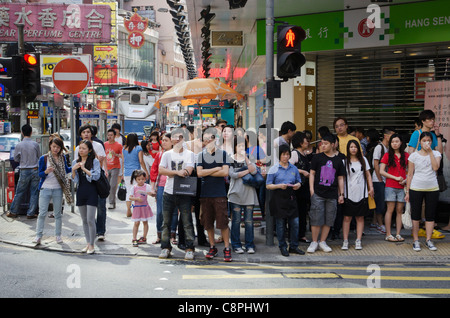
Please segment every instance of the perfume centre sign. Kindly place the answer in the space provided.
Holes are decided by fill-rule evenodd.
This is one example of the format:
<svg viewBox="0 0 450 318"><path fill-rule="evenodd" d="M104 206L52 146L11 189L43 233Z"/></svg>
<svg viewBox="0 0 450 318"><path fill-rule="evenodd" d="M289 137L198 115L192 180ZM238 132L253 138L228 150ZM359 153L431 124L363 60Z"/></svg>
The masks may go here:
<svg viewBox="0 0 450 318"><path fill-rule="evenodd" d="M109 43L111 40L111 11L110 6L105 5L51 4L30 4L8 3L0 3L0 42L17 42L18 38L18 25L24 25L24 42L77 43Z"/></svg>

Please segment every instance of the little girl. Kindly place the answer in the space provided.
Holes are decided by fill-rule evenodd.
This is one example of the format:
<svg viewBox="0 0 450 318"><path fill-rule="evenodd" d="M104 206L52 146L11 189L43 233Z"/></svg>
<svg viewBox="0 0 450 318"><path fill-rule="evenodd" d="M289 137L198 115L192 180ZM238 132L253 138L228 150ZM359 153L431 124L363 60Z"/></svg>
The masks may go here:
<svg viewBox="0 0 450 318"><path fill-rule="evenodd" d="M135 179L137 184L133 185L130 190L130 195L129 197L130 201L134 201L132 215L131 219L135 222L133 229L133 241L132 239L133 246L137 247L139 243L140 244L145 244L148 231L148 221L152 218L153 214L147 200L147 196L151 194L151 185L144 183L147 179L146 173L141 170L134 170L131 177L131 184ZM144 228L143 231L143 237L137 239L137 235L139 227L141 220Z"/></svg>
<svg viewBox="0 0 450 318"><path fill-rule="evenodd" d="M157 155L162 149L159 133L155 131L151 133L150 138L151 148L150 153L153 158L154 159L155 159Z"/></svg>

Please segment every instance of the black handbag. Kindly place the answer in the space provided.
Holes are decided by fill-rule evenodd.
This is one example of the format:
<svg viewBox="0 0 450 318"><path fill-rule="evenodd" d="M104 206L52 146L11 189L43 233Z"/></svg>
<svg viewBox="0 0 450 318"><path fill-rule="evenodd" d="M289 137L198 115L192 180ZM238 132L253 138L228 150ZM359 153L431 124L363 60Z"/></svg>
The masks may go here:
<svg viewBox="0 0 450 318"><path fill-rule="evenodd" d="M101 173L99 179L95 181L95 183L98 195L101 198L106 198L109 196L110 192L110 184L103 169L101 167L100 169Z"/></svg>
<svg viewBox="0 0 450 318"><path fill-rule="evenodd" d="M117 196L120 201L124 201L126 200L127 190L126 186L122 183L120 183L118 189L118 191Z"/></svg>
<svg viewBox="0 0 450 318"><path fill-rule="evenodd" d="M179 195L196 196L197 192L197 177L193 177L191 176L187 177L183 177L175 176L174 179L173 190L173 194L175 195Z"/></svg>

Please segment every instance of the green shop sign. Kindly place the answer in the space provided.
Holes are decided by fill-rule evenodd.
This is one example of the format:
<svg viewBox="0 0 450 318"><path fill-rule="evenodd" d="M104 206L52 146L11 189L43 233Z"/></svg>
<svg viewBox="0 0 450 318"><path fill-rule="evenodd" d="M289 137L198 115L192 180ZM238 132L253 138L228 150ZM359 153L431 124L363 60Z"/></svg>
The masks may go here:
<svg viewBox="0 0 450 318"><path fill-rule="evenodd" d="M290 17L277 17L276 20L280 20L289 24L301 26L306 32L306 38L302 43L302 51L309 52L332 50L389 46L450 41L450 8L448 0L436 0L425 2L387 6L379 6L369 12L365 9L343 11ZM257 55L265 55L266 30L265 20L257 20ZM369 17L379 24L374 27L369 27L367 21ZM276 53L276 42L273 47Z"/></svg>

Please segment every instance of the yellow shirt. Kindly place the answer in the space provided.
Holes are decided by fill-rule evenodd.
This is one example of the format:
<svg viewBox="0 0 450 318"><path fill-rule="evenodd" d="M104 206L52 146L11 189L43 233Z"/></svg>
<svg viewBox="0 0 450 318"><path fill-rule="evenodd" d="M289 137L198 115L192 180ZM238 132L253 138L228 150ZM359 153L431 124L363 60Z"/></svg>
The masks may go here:
<svg viewBox="0 0 450 318"><path fill-rule="evenodd" d="M346 137L344 137L338 136L339 140L339 151L345 155L347 155L347 145L350 140L355 140L357 141L362 153L362 150L359 139L349 134L348 133Z"/></svg>

